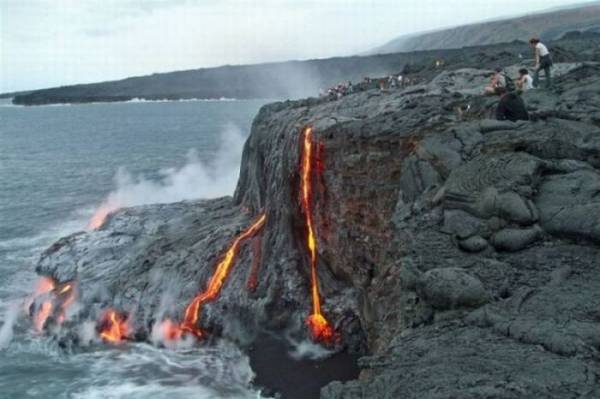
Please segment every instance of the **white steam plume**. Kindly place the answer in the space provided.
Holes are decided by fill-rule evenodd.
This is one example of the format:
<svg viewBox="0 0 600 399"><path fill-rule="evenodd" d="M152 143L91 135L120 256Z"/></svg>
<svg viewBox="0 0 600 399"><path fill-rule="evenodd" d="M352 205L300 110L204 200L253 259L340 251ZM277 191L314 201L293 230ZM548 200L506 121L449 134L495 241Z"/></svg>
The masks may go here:
<svg viewBox="0 0 600 399"><path fill-rule="evenodd" d="M3 326L0 328L0 350L7 348L11 341L13 336L13 328L18 316L19 312L19 307L17 302L11 303L6 306Z"/></svg>
<svg viewBox="0 0 600 399"><path fill-rule="evenodd" d="M96 211L89 224L89 228L97 228L101 226L108 214L120 208L147 204L175 202L185 200L205 198L211 198L233 194L238 177L240 161L245 139L240 130L233 125L229 125L222 134L220 144L213 161L209 164L202 162L199 158L195 150L190 150L187 155L187 163L181 168L171 168L161 171L161 178L157 181L148 180L141 176L134 177L123 168L119 169L115 177L117 189L110 193L105 200Z"/></svg>

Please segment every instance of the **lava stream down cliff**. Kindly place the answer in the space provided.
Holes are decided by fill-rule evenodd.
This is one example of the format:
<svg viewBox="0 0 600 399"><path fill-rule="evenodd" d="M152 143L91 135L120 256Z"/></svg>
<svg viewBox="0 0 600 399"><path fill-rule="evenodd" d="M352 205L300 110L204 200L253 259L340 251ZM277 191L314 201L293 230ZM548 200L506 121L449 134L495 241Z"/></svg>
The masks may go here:
<svg viewBox="0 0 600 399"><path fill-rule="evenodd" d="M301 161L301 207L304 215L306 231L306 243L310 261L311 283L312 312L308 317L306 321L312 337L315 341L330 342L333 337L333 330L328 321L322 313L317 270L318 254L316 234L314 226L312 202L313 196L313 179L315 172L315 164L317 160L313 138L313 128L309 126L304 129L302 134Z"/></svg>
<svg viewBox="0 0 600 399"><path fill-rule="evenodd" d="M202 305L208 302L214 301L219 295L223 285L228 276L234 264L242 243L246 240L255 236L261 230L265 223L267 214L263 213L245 230L235 238L217 265L214 273L209 281L205 290L194 297L194 298L186 308L183 321L178 325L167 319L162 324L163 337L168 340L178 339L182 336L187 333L193 334L197 337L202 337L203 333L198 324Z"/></svg>

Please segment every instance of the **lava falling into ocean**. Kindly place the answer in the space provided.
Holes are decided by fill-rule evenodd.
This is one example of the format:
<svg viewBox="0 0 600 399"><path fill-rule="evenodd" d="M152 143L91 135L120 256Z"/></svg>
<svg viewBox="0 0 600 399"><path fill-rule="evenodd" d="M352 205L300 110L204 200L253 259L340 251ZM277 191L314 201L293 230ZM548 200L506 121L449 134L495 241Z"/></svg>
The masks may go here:
<svg viewBox="0 0 600 399"><path fill-rule="evenodd" d="M239 252L241 245L245 240L255 236L262 228L266 220L266 214L263 213L245 230L235 238L217 265L214 273L209 281L205 290L197 295L185 309L184 319L178 327L169 320L164 320L161 327L163 331L164 338L169 340L178 339L185 333L189 333L201 338L203 334L198 324L201 308L205 303L213 301L218 297L225 281L229 274Z"/></svg>
<svg viewBox="0 0 600 399"><path fill-rule="evenodd" d="M105 202L96 209L89 222L87 228L91 230L96 230L102 227L106 221L108 217L108 215L120 208L120 206L114 203L110 202Z"/></svg>
<svg viewBox="0 0 600 399"><path fill-rule="evenodd" d="M301 204L305 219L306 233L306 243L310 260L311 283L312 313L307 317L307 322L312 338L316 341L329 342L333 337L333 330L327 320L322 313L317 272L318 253L316 236L313 219L312 198L314 167L316 161L315 146L313 139L313 134L312 127L309 126L304 129L302 136L301 167Z"/></svg>
<svg viewBox="0 0 600 399"><path fill-rule="evenodd" d="M109 308L103 315L99 325L100 329L99 333L101 338L108 342L117 344L128 338L130 334L130 329L127 322L127 316Z"/></svg>
<svg viewBox="0 0 600 399"><path fill-rule="evenodd" d="M34 294L26 304L27 311L33 311L32 316L34 328L37 332L42 333L49 318L57 313L56 322L60 325L65 321L68 308L74 303L76 294L73 282L68 282L64 284L59 284L51 278L47 277L41 277L36 287ZM41 298L41 303L34 308L31 307Z"/></svg>

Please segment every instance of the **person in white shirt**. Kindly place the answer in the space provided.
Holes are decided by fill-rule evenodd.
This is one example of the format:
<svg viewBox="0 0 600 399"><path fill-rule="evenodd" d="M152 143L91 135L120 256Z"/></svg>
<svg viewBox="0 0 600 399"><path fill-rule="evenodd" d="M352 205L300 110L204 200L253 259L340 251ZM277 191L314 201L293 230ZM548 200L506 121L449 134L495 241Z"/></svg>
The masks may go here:
<svg viewBox="0 0 600 399"><path fill-rule="evenodd" d="M540 70L543 69L545 74L545 84L546 88L551 88L551 68L553 64L549 51L545 45L541 43L539 38L531 38L529 41L530 45L535 51L535 71L533 81L533 86L538 88L539 82L539 78Z"/></svg>
<svg viewBox="0 0 600 399"><path fill-rule="evenodd" d="M519 91L523 92L534 88L533 82L533 78L529 75L527 68L523 68L519 70L519 77L517 81L516 82L517 87Z"/></svg>

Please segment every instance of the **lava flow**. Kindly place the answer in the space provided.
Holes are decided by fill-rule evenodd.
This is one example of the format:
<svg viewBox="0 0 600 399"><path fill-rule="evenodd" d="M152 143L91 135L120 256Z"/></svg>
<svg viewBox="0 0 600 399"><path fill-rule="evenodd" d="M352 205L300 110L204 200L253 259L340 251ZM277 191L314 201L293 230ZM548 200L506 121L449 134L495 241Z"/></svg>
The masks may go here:
<svg viewBox="0 0 600 399"><path fill-rule="evenodd" d="M58 324L62 324L65 320L65 315L68 308L75 300L75 294L74 283L70 282L61 285L51 278L47 277L41 277L38 283L34 294L26 306L29 311L38 298L44 297L40 305L33 309L32 317L35 330L41 333L45 326L48 319L58 310L58 315L56 319Z"/></svg>
<svg viewBox="0 0 600 399"><path fill-rule="evenodd" d="M111 202L105 202L96 210L88 223L88 229L92 230L96 230L103 226L109 214L119 209L119 205Z"/></svg>
<svg viewBox="0 0 600 399"><path fill-rule="evenodd" d="M303 139L301 158L301 204L305 218L306 232L306 242L310 259L311 279L312 313L307 317L307 322L312 338L316 341L329 342L333 337L333 331L328 321L322 314L319 291L317 271L317 243L314 227L312 205L312 184L313 170L316 157L313 154L315 145L313 141L312 130L311 126L304 128L302 140Z"/></svg>
<svg viewBox="0 0 600 399"><path fill-rule="evenodd" d="M129 327L127 323L127 316L123 314L119 313L112 309L108 309L103 315L99 325L100 327L99 331L100 337L109 342L114 343L119 343L123 340L129 338Z"/></svg>
<svg viewBox="0 0 600 399"><path fill-rule="evenodd" d="M216 269L205 290L197 295L187 307L185 311L184 318L178 329L168 320L163 323L163 328L167 333L165 338L172 339L178 338L185 333L190 333L198 337L202 337L202 332L198 325L201 306L207 302L213 301L217 298L226 279L234 263L242 242L247 239L254 236L263 226L266 220L266 214L263 213L254 221L252 225L235 238L229 247L225 254L217 265Z"/></svg>

